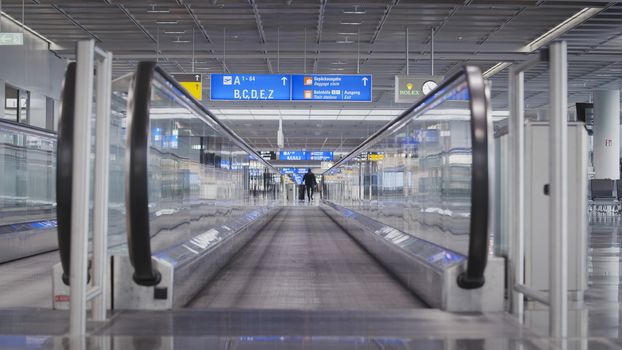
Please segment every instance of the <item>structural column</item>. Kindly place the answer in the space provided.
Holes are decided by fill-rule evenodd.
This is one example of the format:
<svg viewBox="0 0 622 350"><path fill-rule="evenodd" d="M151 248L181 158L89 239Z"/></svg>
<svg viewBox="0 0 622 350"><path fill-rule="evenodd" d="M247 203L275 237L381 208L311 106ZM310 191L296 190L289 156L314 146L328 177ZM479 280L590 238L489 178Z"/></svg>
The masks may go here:
<svg viewBox="0 0 622 350"><path fill-rule="evenodd" d="M594 159L595 179L620 179L619 158L620 160L620 91L614 90L608 91L594 91L594 98L593 154Z"/></svg>

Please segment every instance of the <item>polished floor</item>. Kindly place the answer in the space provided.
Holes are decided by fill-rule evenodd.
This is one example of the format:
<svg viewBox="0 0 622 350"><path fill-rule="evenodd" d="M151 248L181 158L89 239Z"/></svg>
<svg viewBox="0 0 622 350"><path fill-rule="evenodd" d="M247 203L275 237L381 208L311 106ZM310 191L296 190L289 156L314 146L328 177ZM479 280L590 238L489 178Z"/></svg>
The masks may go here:
<svg viewBox="0 0 622 350"><path fill-rule="evenodd" d="M425 307L424 303L418 299L390 274L317 206L289 206L282 209L275 217L188 306L194 308L272 309L315 310L371 310L412 309Z"/></svg>
<svg viewBox="0 0 622 350"><path fill-rule="evenodd" d="M562 342L548 337L546 308L536 306L529 310L527 322L522 325L508 313L455 314L427 308L407 291L316 206L304 204L284 208L199 295L186 309L167 311L114 311L107 322L88 322L88 337L76 339L68 338L68 312L38 307L4 307L0 314L0 349L84 349L374 349L463 350L488 349L492 350L571 349L622 349L622 315L620 283L621 259L620 251L622 215L595 215L590 218L589 245L589 286L584 303L572 304L569 316L570 336ZM50 283L43 266L54 262L56 254L48 254L1 266L5 274L0 276L3 296L23 301L40 297L42 286ZM7 288L5 283L15 283L23 287L22 293Z"/></svg>
<svg viewBox="0 0 622 350"><path fill-rule="evenodd" d="M61 260L57 251L37 255L27 258L0 264L0 308L25 307L52 308L52 267Z"/></svg>

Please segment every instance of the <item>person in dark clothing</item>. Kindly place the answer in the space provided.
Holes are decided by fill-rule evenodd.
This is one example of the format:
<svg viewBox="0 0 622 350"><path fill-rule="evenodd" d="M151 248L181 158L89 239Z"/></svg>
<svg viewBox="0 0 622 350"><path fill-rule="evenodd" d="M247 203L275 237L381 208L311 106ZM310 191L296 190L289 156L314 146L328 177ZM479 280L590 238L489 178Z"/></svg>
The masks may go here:
<svg viewBox="0 0 622 350"><path fill-rule="evenodd" d="M313 200L314 189L317 183L315 175L312 172L310 168L309 168L307 173L303 176L303 182L305 186L308 200L309 201Z"/></svg>

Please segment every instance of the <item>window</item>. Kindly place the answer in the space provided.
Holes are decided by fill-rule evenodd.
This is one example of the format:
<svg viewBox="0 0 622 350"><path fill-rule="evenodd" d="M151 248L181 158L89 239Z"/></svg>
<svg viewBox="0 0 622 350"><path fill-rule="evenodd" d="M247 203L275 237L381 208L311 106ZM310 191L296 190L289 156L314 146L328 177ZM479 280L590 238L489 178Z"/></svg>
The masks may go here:
<svg viewBox="0 0 622 350"><path fill-rule="evenodd" d="M28 124L29 120L30 106L30 92L16 88L7 84L5 87L5 101L4 105L5 109L4 114L4 118L16 122Z"/></svg>

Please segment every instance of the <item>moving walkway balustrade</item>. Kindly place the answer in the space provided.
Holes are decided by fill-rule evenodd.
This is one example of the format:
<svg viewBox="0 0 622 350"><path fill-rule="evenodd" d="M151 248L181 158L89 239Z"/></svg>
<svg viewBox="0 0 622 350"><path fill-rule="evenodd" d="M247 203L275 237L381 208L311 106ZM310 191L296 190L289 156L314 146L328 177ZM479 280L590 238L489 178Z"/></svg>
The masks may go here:
<svg viewBox="0 0 622 350"><path fill-rule="evenodd" d="M253 215L254 210L271 206L278 196L280 175L242 140L229 129L218 121L214 116L155 64L145 62L140 64L136 72L113 81L110 147L109 232L108 246L110 255L129 256L137 271L135 278L139 283L148 284L157 282L158 272L151 268L151 255L175 246L219 226L246 215ZM60 253L66 275L69 264L71 189L71 171L62 171L71 168L71 133L60 132L59 149L65 149L64 157L59 156L60 188L65 189L65 201L59 201L59 218L59 231ZM63 106L74 106L72 76L76 66L69 64L63 94ZM73 117L72 108L68 107L61 110L61 131L70 129Z"/></svg>
<svg viewBox="0 0 622 350"><path fill-rule="evenodd" d="M493 149L489 91L479 69L467 66L369 138L326 172L323 177L326 202L349 218L364 216L376 220L378 231L370 233L393 249L429 263L444 261L443 269L458 265L461 271L453 282L463 289L477 289L487 284L484 276L491 249L493 174ZM433 306L438 301L426 284L430 280L414 281L418 277L400 267L395 272L407 283L422 285L412 287ZM502 281L496 280L499 276L495 274L494 286L497 301L502 300ZM387 254L385 265L396 265Z"/></svg>
<svg viewBox="0 0 622 350"><path fill-rule="evenodd" d="M204 253L217 246L246 225L235 226L236 220L253 220L273 207L279 196L281 178L277 170L259 156L249 145L223 124L216 117L159 67L151 62L142 62L138 66L129 90L127 131L128 159L126 198L129 254L134 271L133 278L136 283L143 286L158 285L162 278L152 263L152 256L160 263L173 260L173 270L190 261L183 259L190 253L196 261ZM164 281L172 289L176 281ZM211 268L209 263L202 264ZM175 291L177 297L181 292Z"/></svg>

